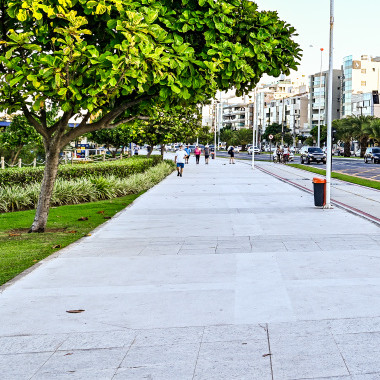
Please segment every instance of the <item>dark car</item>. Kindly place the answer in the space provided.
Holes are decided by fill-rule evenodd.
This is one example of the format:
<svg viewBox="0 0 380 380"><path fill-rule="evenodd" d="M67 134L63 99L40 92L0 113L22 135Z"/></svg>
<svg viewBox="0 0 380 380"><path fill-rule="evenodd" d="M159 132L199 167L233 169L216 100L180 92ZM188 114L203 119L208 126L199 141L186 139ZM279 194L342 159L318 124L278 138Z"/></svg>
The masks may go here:
<svg viewBox="0 0 380 380"><path fill-rule="evenodd" d="M372 163L379 163L380 161L380 147L369 147L368 149L367 147L364 157L364 162L367 163L371 162Z"/></svg>
<svg viewBox="0 0 380 380"><path fill-rule="evenodd" d="M300 151L300 156L301 164L306 163L306 164L310 164L312 162L320 163L319 162L326 164L326 156L321 148L317 147L309 147L305 146L307 147L302 147Z"/></svg>

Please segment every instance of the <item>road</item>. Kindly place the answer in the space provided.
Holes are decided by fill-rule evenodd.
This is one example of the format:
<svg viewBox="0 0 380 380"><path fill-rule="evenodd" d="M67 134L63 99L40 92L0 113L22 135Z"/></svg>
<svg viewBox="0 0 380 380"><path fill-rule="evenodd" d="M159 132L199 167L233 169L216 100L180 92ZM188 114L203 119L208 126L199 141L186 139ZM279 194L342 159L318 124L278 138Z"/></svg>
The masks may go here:
<svg viewBox="0 0 380 380"><path fill-rule="evenodd" d="M365 164L362 159L348 158L341 158L333 157L333 171L340 173L364 178L374 180L380 181L380 164ZM247 152L243 152L235 154L235 159L252 160L252 156L247 154ZM255 160L261 161L265 161L269 160L269 154L263 154L255 155ZM325 165L313 163L309 165L317 168L325 169ZM217 155L223 157L228 157L227 152L218 152ZM300 158L295 155L293 163L297 163L300 164Z"/></svg>

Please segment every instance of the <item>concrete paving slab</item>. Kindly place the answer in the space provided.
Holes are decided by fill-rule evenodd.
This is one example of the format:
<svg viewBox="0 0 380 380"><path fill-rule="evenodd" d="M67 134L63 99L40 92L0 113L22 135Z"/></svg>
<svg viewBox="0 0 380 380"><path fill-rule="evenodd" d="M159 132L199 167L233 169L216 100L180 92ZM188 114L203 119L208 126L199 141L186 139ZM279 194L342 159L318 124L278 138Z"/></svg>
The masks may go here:
<svg viewBox="0 0 380 380"><path fill-rule="evenodd" d="M52 356L53 352L41 352L37 353L12 354L8 355L0 355L0 372L2 377L7 380L29 380L44 364L48 359Z"/></svg>
<svg viewBox="0 0 380 380"><path fill-rule="evenodd" d="M366 374L380 372L380 332L372 332L370 333L342 334L338 334L334 336L340 351L351 374Z"/></svg>
<svg viewBox="0 0 380 380"><path fill-rule="evenodd" d="M104 349L82 350L57 351L51 356L35 375L38 379L39 376L47 376L44 374L53 373L65 374L67 373L79 371L90 371L96 374L96 372L111 369L115 372L118 367L127 353L128 349L122 349L118 348L116 349Z"/></svg>
<svg viewBox="0 0 380 380"><path fill-rule="evenodd" d="M200 344L204 333L204 327L185 327L183 328L153 329L140 330L138 331L133 343L134 346L142 347L147 346L161 346L187 344Z"/></svg>
<svg viewBox="0 0 380 380"><path fill-rule="evenodd" d="M270 341L272 357L272 362L274 378L279 379L300 379L305 378L347 376L351 374L348 370L332 335L328 333L323 334L302 336L284 333L278 334L273 331L270 334Z"/></svg>
<svg viewBox="0 0 380 380"><path fill-rule="evenodd" d="M232 379L236 380L241 379L247 380L250 379L255 379L272 380L270 362L268 354L268 348L267 341L261 339L257 341L251 340L244 342L238 342L234 341L222 342L202 343L194 375L194 380L219 379L228 380Z"/></svg>

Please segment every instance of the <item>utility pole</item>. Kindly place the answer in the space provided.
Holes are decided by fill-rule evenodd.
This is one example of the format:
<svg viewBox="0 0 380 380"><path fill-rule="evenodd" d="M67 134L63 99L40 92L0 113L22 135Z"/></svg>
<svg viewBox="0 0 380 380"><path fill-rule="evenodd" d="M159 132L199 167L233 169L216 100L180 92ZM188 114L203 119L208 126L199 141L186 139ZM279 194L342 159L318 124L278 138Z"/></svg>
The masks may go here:
<svg viewBox="0 0 380 380"><path fill-rule="evenodd" d="M329 69L328 92L328 98L327 121L327 148L326 171L326 203L324 207L328 209L332 208L331 203L331 183L332 161L332 112L333 90L333 42L334 20L334 0L330 0L330 35L329 58Z"/></svg>
<svg viewBox="0 0 380 380"><path fill-rule="evenodd" d="M321 110L322 92L322 67L323 53L324 49L322 48L320 49L321 53L321 57L320 72L320 77L319 100L319 106L318 125L318 129L317 146L320 147L320 143L321 125ZM323 89L325 87L325 83L324 85Z"/></svg>

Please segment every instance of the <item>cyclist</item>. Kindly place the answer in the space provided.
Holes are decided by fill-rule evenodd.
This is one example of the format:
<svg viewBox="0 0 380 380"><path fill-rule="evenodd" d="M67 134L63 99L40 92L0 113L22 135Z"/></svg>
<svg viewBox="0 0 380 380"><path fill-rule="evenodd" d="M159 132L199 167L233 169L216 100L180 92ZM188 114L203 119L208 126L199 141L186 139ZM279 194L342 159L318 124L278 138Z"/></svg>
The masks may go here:
<svg viewBox="0 0 380 380"><path fill-rule="evenodd" d="M285 163L289 161L290 149L289 150L288 146L285 145L283 149L283 162Z"/></svg>

